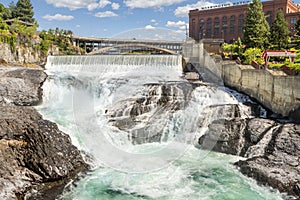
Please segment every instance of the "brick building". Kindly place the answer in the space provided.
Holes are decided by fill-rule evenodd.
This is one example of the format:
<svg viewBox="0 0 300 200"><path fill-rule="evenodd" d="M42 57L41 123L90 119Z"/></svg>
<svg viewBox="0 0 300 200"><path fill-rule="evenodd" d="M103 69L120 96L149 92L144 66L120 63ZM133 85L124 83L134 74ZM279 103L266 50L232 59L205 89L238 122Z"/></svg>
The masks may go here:
<svg viewBox="0 0 300 200"><path fill-rule="evenodd" d="M189 36L194 39L198 41L201 39L213 38L214 39L224 39L225 41L230 43L238 38L243 36L243 31L244 21L246 16L246 12L248 8L249 1L245 2L241 2L230 4L224 4L199 8L201 9L190 10L189 15ZM299 17L300 6L296 5L293 1L289 0L275 0L271 1L266 1L262 2L263 6L263 10L266 16L267 21L271 25L273 22L279 9L282 9L286 19L289 25L289 30L291 31L291 35L295 34L294 28L297 21Z"/></svg>

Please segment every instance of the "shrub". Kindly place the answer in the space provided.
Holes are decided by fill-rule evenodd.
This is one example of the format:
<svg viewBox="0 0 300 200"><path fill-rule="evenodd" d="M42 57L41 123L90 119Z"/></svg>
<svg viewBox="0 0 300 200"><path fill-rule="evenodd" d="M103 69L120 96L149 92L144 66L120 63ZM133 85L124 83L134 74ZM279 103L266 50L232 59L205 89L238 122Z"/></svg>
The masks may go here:
<svg viewBox="0 0 300 200"><path fill-rule="evenodd" d="M258 48L248 48L243 55L244 57L243 64L251 64L251 63L253 60L257 62L259 64L263 64L264 62L261 55L262 55L262 50Z"/></svg>

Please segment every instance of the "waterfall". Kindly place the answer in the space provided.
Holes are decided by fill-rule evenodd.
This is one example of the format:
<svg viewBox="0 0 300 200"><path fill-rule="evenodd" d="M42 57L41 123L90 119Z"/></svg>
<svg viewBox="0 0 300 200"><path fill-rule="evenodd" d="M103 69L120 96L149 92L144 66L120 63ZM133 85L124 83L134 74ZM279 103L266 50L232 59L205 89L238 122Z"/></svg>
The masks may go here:
<svg viewBox="0 0 300 200"><path fill-rule="evenodd" d="M228 199L234 195L238 199L246 199L250 197L254 199L281 199L265 188L260 187L253 181L246 179L230 163L235 162L238 158L231 156L201 150L195 147L195 143L212 120L223 113L218 113L210 107L227 104L237 104L236 100L225 91L211 86L201 85L197 87L182 78L181 56L167 55L129 55L123 56L103 55L99 56L48 56L46 68L49 76L43 87L44 102L38 109L46 118L56 122L63 131L70 135L72 142L92 159L93 169L63 193L62 199L126 199L162 199L169 200L192 199Z"/></svg>
<svg viewBox="0 0 300 200"><path fill-rule="evenodd" d="M77 72L79 71L99 73L116 72L126 72L134 70L139 71L146 71L150 72L159 70L164 72L171 71L182 72L182 55L84 55L82 56L48 56L46 65L46 69L52 71L70 71Z"/></svg>

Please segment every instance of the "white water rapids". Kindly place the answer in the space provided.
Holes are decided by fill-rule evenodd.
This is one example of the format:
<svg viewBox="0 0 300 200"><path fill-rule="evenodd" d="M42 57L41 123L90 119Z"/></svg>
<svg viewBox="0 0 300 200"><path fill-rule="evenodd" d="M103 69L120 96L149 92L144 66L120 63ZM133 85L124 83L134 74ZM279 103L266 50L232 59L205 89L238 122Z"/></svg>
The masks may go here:
<svg viewBox="0 0 300 200"><path fill-rule="evenodd" d="M268 188L259 186L252 180L242 175L232 164L240 158L199 149L197 142L198 138L204 133L211 121L220 116L216 113L209 113L209 106L228 104L238 104L237 100L226 92L215 87L202 85L195 87L182 78L181 56L155 55L109 56L70 56L48 57L46 68L49 76L43 87L44 97L44 103L37 108L45 117L57 123L62 131L70 135L73 144L90 156L89 162L94 166L92 170L69 185L60 198L65 199L92 200L123 199L214 199L282 199L279 193L272 191Z"/></svg>

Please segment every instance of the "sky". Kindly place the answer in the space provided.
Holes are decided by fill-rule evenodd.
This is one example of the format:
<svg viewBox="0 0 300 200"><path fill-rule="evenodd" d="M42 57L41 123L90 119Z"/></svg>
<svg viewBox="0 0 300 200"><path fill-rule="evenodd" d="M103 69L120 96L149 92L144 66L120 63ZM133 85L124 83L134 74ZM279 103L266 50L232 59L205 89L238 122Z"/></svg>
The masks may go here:
<svg viewBox="0 0 300 200"><path fill-rule="evenodd" d="M57 27L61 29L71 30L75 35L80 36L103 38L124 38L147 39L153 39L184 40L186 37L186 29L188 29L188 14L189 10L199 8L202 6L208 6L228 2L225 0L174 0L31 0L34 10L34 17L39 25L39 30L55 29ZM12 0L0 0L0 2L7 7ZM18 1L14 0L15 4ZM235 0L233 2L239 2Z"/></svg>

